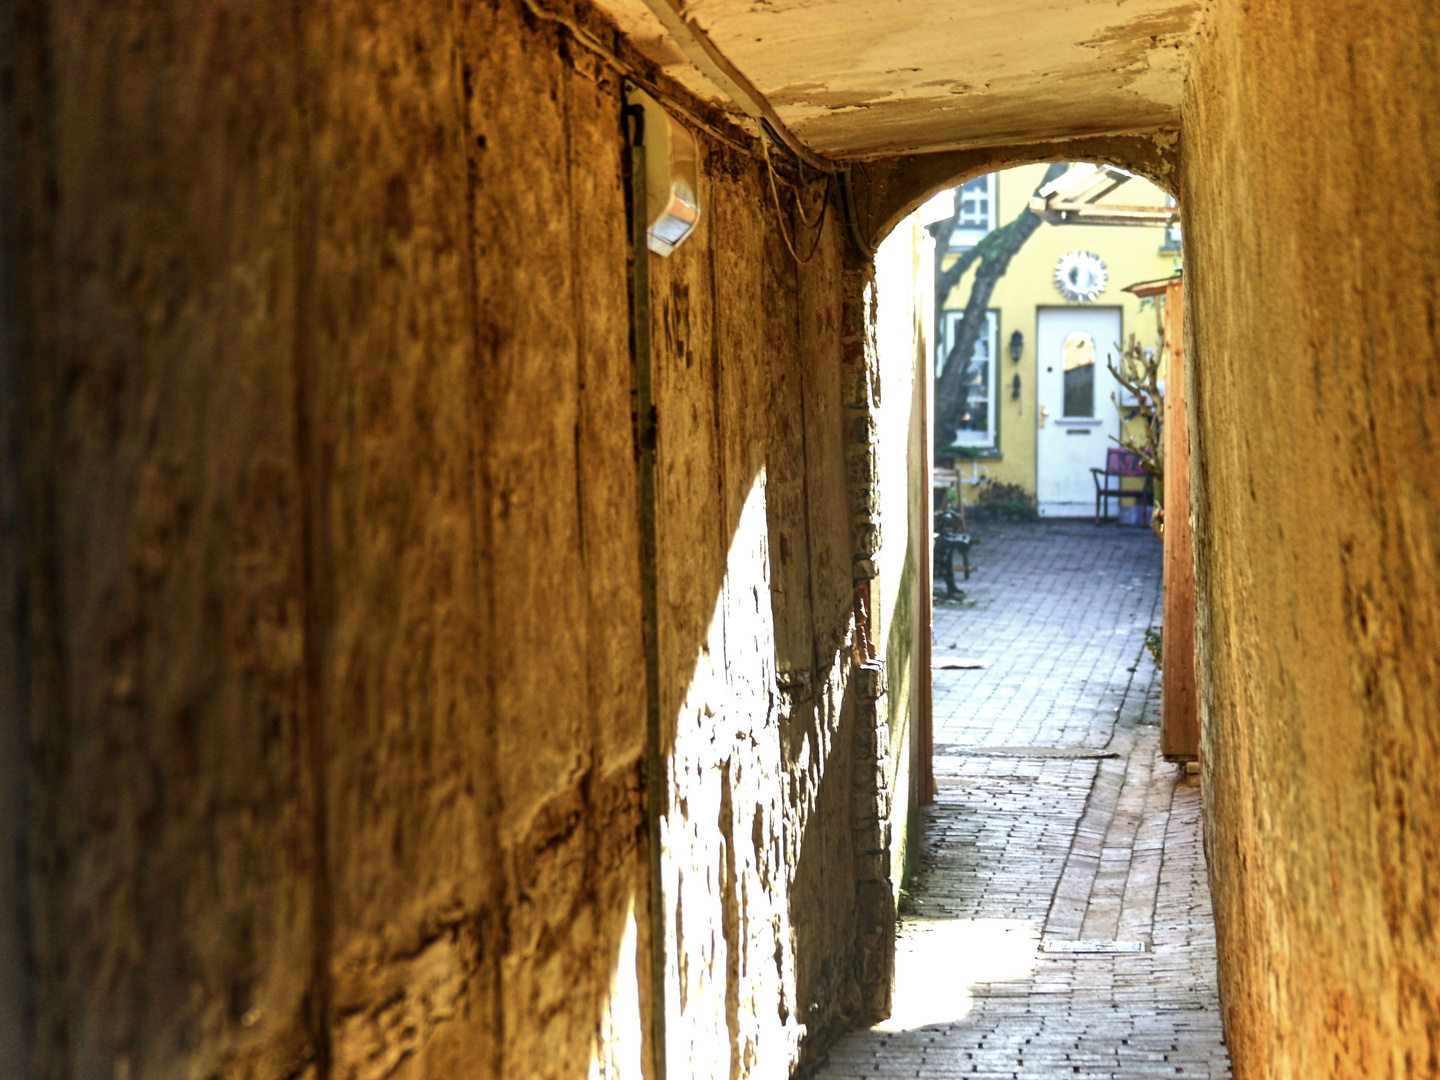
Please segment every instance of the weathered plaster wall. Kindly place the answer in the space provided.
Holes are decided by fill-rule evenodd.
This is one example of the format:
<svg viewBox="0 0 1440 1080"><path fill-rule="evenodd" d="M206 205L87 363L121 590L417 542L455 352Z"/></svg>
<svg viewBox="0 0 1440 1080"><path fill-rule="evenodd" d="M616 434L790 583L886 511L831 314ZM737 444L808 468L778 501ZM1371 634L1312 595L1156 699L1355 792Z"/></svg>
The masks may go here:
<svg viewBox="0 0 1440 1080"><path fill-rule="evenodd" d="M648 1002L643 780L645 690L637 487L631 423L628 270L620 83L614 72L519 4L233 5L220 0L129 10L83 0L11 5L4 26L4 339L4 785L8 819L0 930L20 946L2 961L0 1039L33 1046L5 1065L16 1076L337 1078L608 1075L635 1061ZM781 243L758 159L704 135L704 217L700 233L654 272L662 718L667 779L667 1020L671 1061L700 1075L782 1075L808 1038L877 1008L856 941L876 928L857 886L857 800L886 794L862 756L874 741L879 679L856 677L855 563L909 541L902 521L878 551L857 527L847 419L841 230L833 213L803 269Z"/></svg>
<svg viewBox="0 0 1440 1080"><path fill-rule="evenodd" d="M1440 135L1433 108L1440 95L1440 16L1433 4L1395 0L1379 4L1321 2L1214 6L1197 54L1184 111L1186 153L1182 187L1191 342L1192 430L1208 841L1229 1045L1238 1077L1419 1076L1440 1073L1440 680L1440 446L1436 418L1440 411L1440 188Z"/></svg>
<svg viewBox="0 0 1440 1080"><path fill-rule="evenodd" d="M735 0L695 0L685 13L761 90L796 134L821 153L876 157L913 150L1041 140L1085 133L1135 132L1174 124L1185 70L1182 45L1190 39L1201 5L1190 0L1143 0L1120 8L1066 0L1039 5L975 2L960 9L932 0L874 5L749 4ZM620 9L626 0L606 0Z"/></svg>

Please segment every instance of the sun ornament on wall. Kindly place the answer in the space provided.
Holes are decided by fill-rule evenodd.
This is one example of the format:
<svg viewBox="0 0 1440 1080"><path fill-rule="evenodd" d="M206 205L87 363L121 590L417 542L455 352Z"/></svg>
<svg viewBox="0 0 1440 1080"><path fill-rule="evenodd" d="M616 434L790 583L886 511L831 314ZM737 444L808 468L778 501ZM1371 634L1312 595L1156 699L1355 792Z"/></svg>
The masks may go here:
<svg viewBox="0 0 1440 1080"><path fill-rule="evenodd" d="M1069 301L1083 303L1093 302L1106 290L1108 278L1107 267L1098 255L1089 251L1075 250L1062 256L1057 262L1054 273L1054 282L1060 293Z"/></svg>

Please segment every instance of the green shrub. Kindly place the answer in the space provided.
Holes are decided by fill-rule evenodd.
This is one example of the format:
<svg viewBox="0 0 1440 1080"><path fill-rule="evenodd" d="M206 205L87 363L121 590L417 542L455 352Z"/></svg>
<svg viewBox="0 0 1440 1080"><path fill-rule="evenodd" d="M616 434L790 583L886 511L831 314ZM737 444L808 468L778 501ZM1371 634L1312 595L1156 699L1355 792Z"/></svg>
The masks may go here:
<svg viewBox="0 0 1440 1080"><path fill-rule="evenodd" d="M967 518L972 521L1033 521L1038 519L1038 510L1035 498L1018 485L991 482L983 485L978 489L976 506L967 509Z"/></svg>
<svg viewBox="0 0 1440 1080"><path fill-rule="evenodd" d="M1162 631L1152 627L1145 630L1145 646L1152 656L1157 667L1162 666Z"/></svg>

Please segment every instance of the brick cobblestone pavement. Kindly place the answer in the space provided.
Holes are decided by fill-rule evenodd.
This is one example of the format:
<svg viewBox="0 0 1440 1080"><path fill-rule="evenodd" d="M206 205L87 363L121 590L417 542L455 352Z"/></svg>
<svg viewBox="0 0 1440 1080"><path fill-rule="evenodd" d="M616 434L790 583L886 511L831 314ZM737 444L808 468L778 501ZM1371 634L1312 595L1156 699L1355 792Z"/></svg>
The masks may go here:
<svg viewBox="0 0 1440 1080"><path fill-rule="evenodd" d="M1160 621L1160 544L1147 530L1054 521L990 526L978 534L963 600L936 603L934 681L937 801L926 813L924 843L900 930L894 1014L884 1025L844 1035L815 1074L825 1080L889 1077L958 1078L1229 1078L1216 985L1214 932L1201 845L1199 781L1159 757L1159 674L1144 647L1144 630ZM1124 942L1142 952L1067 953L1065 943Z"/></svg>

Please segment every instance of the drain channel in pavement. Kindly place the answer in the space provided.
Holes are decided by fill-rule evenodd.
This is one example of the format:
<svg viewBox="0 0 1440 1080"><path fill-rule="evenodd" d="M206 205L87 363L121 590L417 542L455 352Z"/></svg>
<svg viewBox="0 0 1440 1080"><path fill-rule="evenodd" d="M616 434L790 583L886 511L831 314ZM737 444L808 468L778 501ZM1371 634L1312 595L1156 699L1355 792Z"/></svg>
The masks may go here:
<svg viewBox="0 0 1440 1080"><path fill-rule="evenodd" d="M952 747L943 748L945 756L971 757L1040 759L1096 760L1120 757L1118 752L1080 748L1046 747ZM942 747L936 747L937 754L942 752Z"/></svg>
<svg viewBox="0 0 1440 1080"><path fill-rule="evenodd" d="M1047 939L1041 942L1041 952L1088 955L1102 955L1124 953L1144 953L1150 951L1149 944L1140 941L1061 940L1055 939Z"/></svg>

